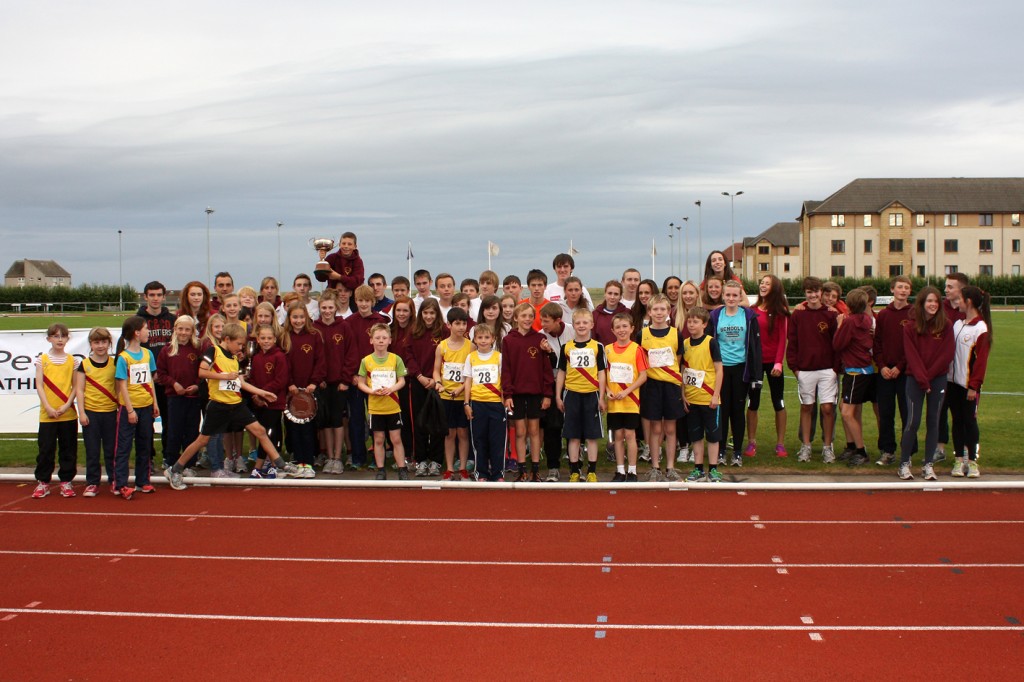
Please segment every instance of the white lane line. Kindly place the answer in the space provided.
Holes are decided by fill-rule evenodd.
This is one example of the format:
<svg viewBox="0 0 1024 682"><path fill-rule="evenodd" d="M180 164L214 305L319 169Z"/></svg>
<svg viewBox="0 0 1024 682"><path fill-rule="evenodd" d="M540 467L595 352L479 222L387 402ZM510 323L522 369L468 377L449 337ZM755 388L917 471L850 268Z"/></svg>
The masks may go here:
<svg viewBox="0 0 1024 682"><path fill-rule="evenodd" d="M406 517L324 516L248 515L239 514L175 513L90 512L60 511L0 510L0 515L77 516L86 517L114 517L132 519L176 519L195 520L197 516L206 519L255 521L262 520L360 522L497 524L607 524L607 519L498 518ZM1024 525L1024 520L966 520L950 519L904 520L825 520L819 519L797 520L762 520L763 524L780 525L860 525L903 526L908 524L917 525ZM615 524L646 525L750 525L750 520L693 519L616 519Z"/></svg>
<svg viewBox="0 0 1024 682"><path fill-rule="evenodd" d="M553 567L609 567L609 561L548 561L463 560L308 557L254 556L136 553L85 552L18 550L0 550L0 555L81 558L151 559L168 560L306 563L323 564L429 565L476 566ZM853 569L948 569L952 568L973 569L1024 569L1024 563L787 563L784 570L774 563L668 562L614 562L614 567L635 568L768 568L784 571L790 568Z"/></svg>
<svg viewBox="0 0 1024 682"><path fill-rule="evenodd" d="M739 624L728 625L708 624L650 624L513 622L384 619L218 614L203 614L156 612L133 612L57 609L21 609L0 607L0 613L71 616L225 621L367 625L487 628L594 630L704 631L745 631L800 632L822 631L837 632L1024 632L1024 625L997 626L979 625L864 625L830 626Z"/></svg>

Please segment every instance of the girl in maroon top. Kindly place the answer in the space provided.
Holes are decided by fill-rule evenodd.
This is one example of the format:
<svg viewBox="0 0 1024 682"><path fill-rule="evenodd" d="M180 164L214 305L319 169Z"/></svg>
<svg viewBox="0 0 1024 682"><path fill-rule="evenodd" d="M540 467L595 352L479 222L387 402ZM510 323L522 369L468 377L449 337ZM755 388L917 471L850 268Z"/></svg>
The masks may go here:
<svg viewBox="0 0 1024 682"><path fill-rule="evenodd" d="M320 334L314 327L304 304L296 300L289 307L279 343L288 360L290 383L288 387L289 395L304 391L312 394L326 377L323 340ZM302 424L294 423L289 425L289 450L293 454L302 478L315 478L313 467L318 447L315 421Z"/></svg>
<svg viewBox="0 0 1024 682"><path fill-rule="evenodd" d="M345 439L344 429L348 398L347 392L349 385L344 381L343 370L347 352L347 329L341 318L337 316L339 305L335 290L327 289L321 296L319 302L320 317L313 324L323 339L326 375L318 390L318 400L322 401L319 424L322 448L327 457L323 464L323 473L341 474L344 470L342 452Z"/></svg>
<svg viewBox="0 0 1024 682"><path fill-rule="evenodd" d="M166 437L164 461L174 463L184 448L198 437L202 403L200 392L200 381L198 375L200 356L195 330L195 322L191 316L183 315L176 320L171 341L162 348L157 358L156 381L165 388L167 399L167 409L163 419Z"/></svg>
<svg viewBox="0 0 1024 682"><path fill-rule="evenodd" d="M593 338L604 345L615 343L615 338L612 328L612 320L615 314L622 313L629 314L629 310L621 303L622 289L621 283L615 279L606 283L604 290L604 300L594 309L594 327L592 331Z"/></svg>
<svg viewBox="0 0 1024 682"><path fill-rule="evenodd" d="M868 312L869 294L860 287L848 293L846 303L849 314L839 317L837 329L833 337L833 345L838 361L838 370L841 377L842 404L840 410L846 436L847 445L840 459L846 459L849 466L860 466L868 461L863 438L862 409L863 404L870 401L874 393L875 369L872 359L873 331L873 316Z"/></svg>
<svg viewBox="0 0 1024 682"><path fill-rule="evenodd" d="M192 281L183 286L179 303L178 316L189 315L196 321L196 338L201 338L206 332L206 326L212 312L210 294L208 289L202 282Z"/></svg>
<svg viewBox="0 0 1024 682"><path fill-rule="evenodd" d="M910 318L910 323L904 326L904 349L907 375L906 388L908 419L901 441L901 458L898 474L901 479L913 479L910 469L911 456L917 445L917 433L921 422L923 405L927 402L927 415L925 459L922 472L925 480L936 480L932 464L938 438L939 414L943 407L947 383L947 373L955 352L952 324L946 318L939 291L929 285L918 292Z"/></svg>
<svg viewBox="0 0 1024 682"><path fill-rule="evenodd" d="M284 353L277 345L277 338L272 325L265 324L257 327L256 338L258 350L251 359L248 382L256 387L273 393L276 397L275 402L268 402L255 394L252 399L252 409L257 420L266 430L271 443L280 451L281 445L282 415L290 381L287 359ZM251 478L276 477L276 472L264 467L267 453L259 446L254 468L250 475Z"/></svg>
<svg viewBox="0 0 1024 682"><path fill-rule="evenodd" d="M429 391L434 390L433 367L437 346L448 334L448 328L442 323L440 306L435 298L426 298L421 304L407 339L407 356L402 356L407 368L407 384L410 388L410 409L414 420L421 410ZM416 463L416 476L441 475L442 471L441 463L443 456L444 437L429 436L413 422L413 441L412 458Z"/></svg>
<svg viewBox="0 0 1024 682"><path fill-rule="evenodd" d="M778 277L769 274L762 277L758 286L758 297L754 307L757 317L761 337L763 371L769 387L775 416L776 440L775 454L779 457L788 457L784 443L787 421L783 398L784 390L783 363L785 359L789 312L788 306L782 284ZM744 455L753 456L756 451L756 436L758 424L758 412L762 387L761 383L756 383L750 388L747 417L748 442Z"/></svg>

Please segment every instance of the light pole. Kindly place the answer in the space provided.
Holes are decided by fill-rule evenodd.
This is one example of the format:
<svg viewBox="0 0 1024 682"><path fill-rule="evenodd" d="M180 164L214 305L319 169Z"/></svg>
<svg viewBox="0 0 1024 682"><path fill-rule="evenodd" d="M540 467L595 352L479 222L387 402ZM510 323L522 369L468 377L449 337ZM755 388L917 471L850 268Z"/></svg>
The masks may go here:
<svg viewBox="0 0 1024 682"><path fill-rule="evenodd" d="M673 230L674 224L670 222L668 233L668 237L670 241L670 274L674 274L675 260L675 250Z"/></svg>
<svg viewBox="0 0 1024 682"><path fill-rule="evenodd" d="M117 231L118 235L118 249L119 271L119 312L123 312L123 270L122 247L122 235L123 231L120 229Z"/></svg>
<svg viewBox="0 0 1024 682"><path fill-rule="evenodd" d="M685 253L683 250L683 241L679 242L680 251L679 256L679 270L680 276L683 272L683 262L686 262L686 279L689 280L689 268L688 257L689 253L688 242L688 224L689 216L681 218L686 227L685 242ZM676 226L677 234L682 230L683 226L682 224Z"/></svg>
<svg viewBox="0 0 1024 682"><path fill-rule="evenodd" d="M738 191L731 193L723 191L721 194L730 198L731 206L731 235L730 252L732 257L731 260L731 267L735 268L735 231L734 208L734 202L735 198L743 194L743 191Z"/></svg>
<svg viewBox="0 0 1024 682"><path fill-rule="evenodd" d="M699 255L703 255L702 242L702 200L696 200L695 204L698 208L698 249Z"/></svg>
<svg viewBox="0 0 1024 682"><path fill-rule="evenodd" d="M211 262L210 239L210 215L216 210L208 206L205 210L206 216L206 235L207 257L207 276L206 281L208 287L211 283Z"/></svg>
<svg viewBox="0 0 1024 682"><path fill-rule="evenodd" d="M277 240L278 262L278 285L279 287L282 280L281 251L281 229L284 223L281 221L277 221Z"/></svg>

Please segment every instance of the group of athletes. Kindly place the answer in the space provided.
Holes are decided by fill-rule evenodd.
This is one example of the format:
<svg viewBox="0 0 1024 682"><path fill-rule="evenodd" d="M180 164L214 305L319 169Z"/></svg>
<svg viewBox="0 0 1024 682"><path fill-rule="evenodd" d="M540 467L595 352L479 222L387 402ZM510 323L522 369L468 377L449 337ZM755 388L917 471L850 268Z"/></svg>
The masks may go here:
<svg viewBox="0 0 1024 682"><path fill-rule="evenodd" d="M879 466L896 465L899 478L913 478L910 465L927 403L923 478L935 479L934 462L945 455L947 411L952 412L953 476L979 477L977 407L992 338L989 296L958 273L947 277L944 294L928 285L914 294L909 277L891 279L892 302L875 314L876 291L866 286L843 295L837 284L808 276L803 282L805 301L790 309L779 278L762 275L752 302L720 250L709 254L700 284L671 276L659 285L632 268L604 286L603 300L595 304L574 271L573 256L561 253L553 259L554 279L540 269L502 279L492 270L464 280L423 270L391 279L365 272L354 233L347 232L314 273L326 286L317 300L310 276L300 273L285 294L274 277L236 291L230 273L217 273L213 293L199 280L184 285L176 313L164 306L166 287L155 280L144 288L145 304L124 325L116 346L106 328L92 329L85 359L65 354L69 330L58 323L46 330L50 347L36 362L41 421L34 498L47 496L56 464L62 497L74 497L79 423L86 452L86 496L97 496L104 471L112 493L126 498L153 492L154 419L162 418L163 471L172 488L181 489L197 467L209 467L211 477L312 477L370 466L380 481L387 478L386 455L391 452L399 480L413 475L491 481L560 481L564 443L571 482L597 482L598 441L605 437L616 483L638 481L638 460L651 462L645 480L721 481L718 467L756 456L760 389L767 380L775 413L775 457L785 457L784 362L797 378L800 404L800 462L810 461L815 431L822 432L821 461L860 466L869 461L863 437L863 405L871 402L878 427ZM838 456L833 445L837 407L847 439ZM129 485L129 459L135 449L135 485ZM898 442L895 424L897 410L903 425ZM693 462L689 474L673 465ZM548 471L541 478L541 452Z"/></svg>

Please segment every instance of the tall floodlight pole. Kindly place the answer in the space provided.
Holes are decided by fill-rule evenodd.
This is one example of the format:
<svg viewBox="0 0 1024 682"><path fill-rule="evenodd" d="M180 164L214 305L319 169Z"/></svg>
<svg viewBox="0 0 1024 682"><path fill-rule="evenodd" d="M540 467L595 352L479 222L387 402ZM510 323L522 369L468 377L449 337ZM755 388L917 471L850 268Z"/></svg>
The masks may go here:
<svg viewBox="0 0 1024 682"><path fill-rule="evenodd" d="M702 241L702 200L696 200L695 204L698 208L698 247L699 257L703 256Z"/></svg>
<svg viewBox="0 0 1024 682"><path fill-rule="evenodd" d="M118 250L119 272L119 312L123 312L123 270L122 247L122 233L124 232L120 229L117 231L118 235Z"/></svg>
<svg viewBox="0 0 1024 682"><path fill-rule="evenodd" d="M675 252L674 237L673 232L674 224L669 222L668 236L670 243L670 266L669 271L670 275L674 274L675 260Z"/></svg>
<svg viewBox="0 0 1024 682"><path fill-rule="evenodd" d="M282 280L281 249L281 229L284 223L281 221L277 221L276 225L277 227L277 241L278 263L278 284L280 287L280 283Z"/></svg>
<svg viewBox="0 0 1024 682"><path fill-rule="evenodd" d="M677 240L679 243L679 266L678 271L681 276L683 273L683 262L686 262L686 279L689 280L689 266L688 259L689 255L688 238L688 223L689 217L687 216L682 218L683 223L676 226L677 234L681 231L684 225L686 226L685 241L685 254L683 250L683 241Z"/></svg>
<svg viewBox="0 0 1024 682"><path fill-rule="evenodd" d="M207 257L207 274L206 283L209 287L211 283L211 261L210 238L210 215L216 210L208 206L205 211L207 217L206 222L206 235Z"/></svg>
<svg viewBox="0 0 1024 682"><path fill-rule="evenodd" d="M721 194L730 198L731 206L731 235L730 252L732 257L730 265L734 268L736 267L735 255L735 231L734 208L734 202L735 198L743 194L743 191L738 191L731 193L723 191Z"/></svg>

